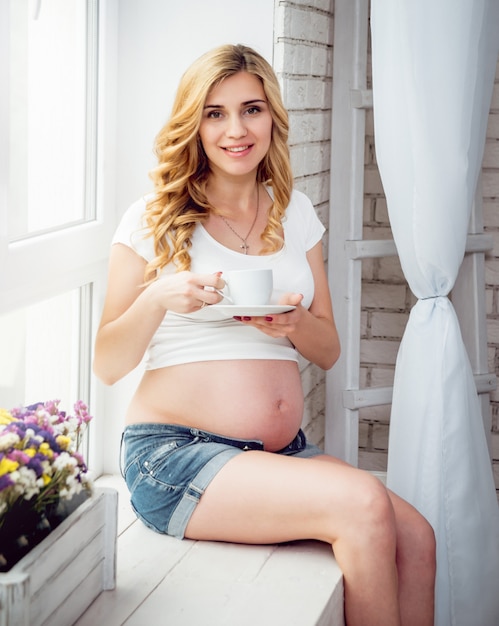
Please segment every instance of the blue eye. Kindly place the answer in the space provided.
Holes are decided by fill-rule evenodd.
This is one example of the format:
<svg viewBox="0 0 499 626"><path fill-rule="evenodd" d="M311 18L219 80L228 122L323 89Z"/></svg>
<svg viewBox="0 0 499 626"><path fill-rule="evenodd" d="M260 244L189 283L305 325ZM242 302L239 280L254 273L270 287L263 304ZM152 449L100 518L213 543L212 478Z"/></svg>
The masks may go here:
<svg viewBox="0 0 499 626"><path fill-rule="evenodd" d="M261 112L261 108L257 106L252 106L248 108L246 112L250 115L254 115L260 112Z"/></svg>
<svg viewBox="0 0 499 626"><path fill-rule="evenodd" d="M218 118L222 117L222 113L220 111L214 110L215 111L210 111L207 116L208 118L213 119L220 119Z"/></svg>

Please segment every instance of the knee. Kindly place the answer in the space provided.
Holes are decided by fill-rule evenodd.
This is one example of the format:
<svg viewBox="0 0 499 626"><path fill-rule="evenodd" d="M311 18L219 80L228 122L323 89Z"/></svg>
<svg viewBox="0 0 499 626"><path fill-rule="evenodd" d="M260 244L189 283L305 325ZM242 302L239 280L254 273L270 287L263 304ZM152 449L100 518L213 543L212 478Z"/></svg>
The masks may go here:
<svg viewBox="0 0 499 626"><path fill-rule="evenodd" d="M368 474L364 478L360 494L360 505L366 518L370 524L376 525L380 525L395 532L395 516L393 506L387 490L380 480L375 477Z"/></svg>
<svg viewBox="0 0 499 626"><path fill-rule="evenodd" d="M357 536L357 540L366 545L372 550L376 546L383 550L395 546L397 533L395 515L389 495L384 485L375 477L363 472L359 479L352 497L354 504L354 511L352 515L352 528Z"/></svg>

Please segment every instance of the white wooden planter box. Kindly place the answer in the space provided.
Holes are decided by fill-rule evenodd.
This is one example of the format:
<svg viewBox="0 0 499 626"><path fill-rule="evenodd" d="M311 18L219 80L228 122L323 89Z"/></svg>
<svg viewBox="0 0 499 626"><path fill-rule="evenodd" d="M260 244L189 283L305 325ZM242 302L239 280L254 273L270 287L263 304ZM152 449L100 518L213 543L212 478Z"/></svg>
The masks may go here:
<svg viewBox="0 0 499 626"><path fill-rule="evenodd" d="M95 494L81 505L39 544L19 561L10 571L0 574L0 626L67 626L72 625L102 591L114 588L116 575L117 512L118 494L114 489L95 489Z"/></svg>

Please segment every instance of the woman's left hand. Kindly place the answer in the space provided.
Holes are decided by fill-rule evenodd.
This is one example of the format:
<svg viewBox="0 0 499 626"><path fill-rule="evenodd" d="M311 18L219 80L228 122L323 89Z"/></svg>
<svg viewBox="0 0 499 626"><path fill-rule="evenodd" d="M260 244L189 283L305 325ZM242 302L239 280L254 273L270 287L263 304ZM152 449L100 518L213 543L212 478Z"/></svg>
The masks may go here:
<svg viewBox="0 0 499 626"><path fill-rule="evenodd" d="M304 297L300 294L289 293L280 298L279 304L295 306L295 309L286 313L272 314L265 316L241 317L238 316L234 318L245 324L253 326L271 337L285 337L294 332L299 321L302 315L303 309L301 302Z"/></svg>
<svg viewBox="0 0 499 626"><path fill-rule="evenodd" d="M313 274L314 282L314 297L309 307L305 308L302 304L303 296L297 293L288 293L279 298L279 304L292 305L296 308L290 312L259 317L240 318L241 323L253 326L265 334L274 338L287 338L295 348L304 358L325 370L330 369L340 356L340 343L334 319L331 300L322 252L322 244L320 240L314 247L307 252L307 259Z"/></svg>

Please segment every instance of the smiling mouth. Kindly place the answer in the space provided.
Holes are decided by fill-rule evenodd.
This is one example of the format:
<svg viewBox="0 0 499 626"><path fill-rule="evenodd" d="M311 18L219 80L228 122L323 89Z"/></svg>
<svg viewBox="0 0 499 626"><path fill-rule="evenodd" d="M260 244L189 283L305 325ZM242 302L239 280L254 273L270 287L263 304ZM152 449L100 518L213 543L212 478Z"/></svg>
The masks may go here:
<svg viewBox="0 0 499 626"><path fill-rule="evenodd" d="M246 146L228 147L224 147L223 149L229 152L234 153L242 152L250 148L252 146L248 145L244 145Z"/></svg>

